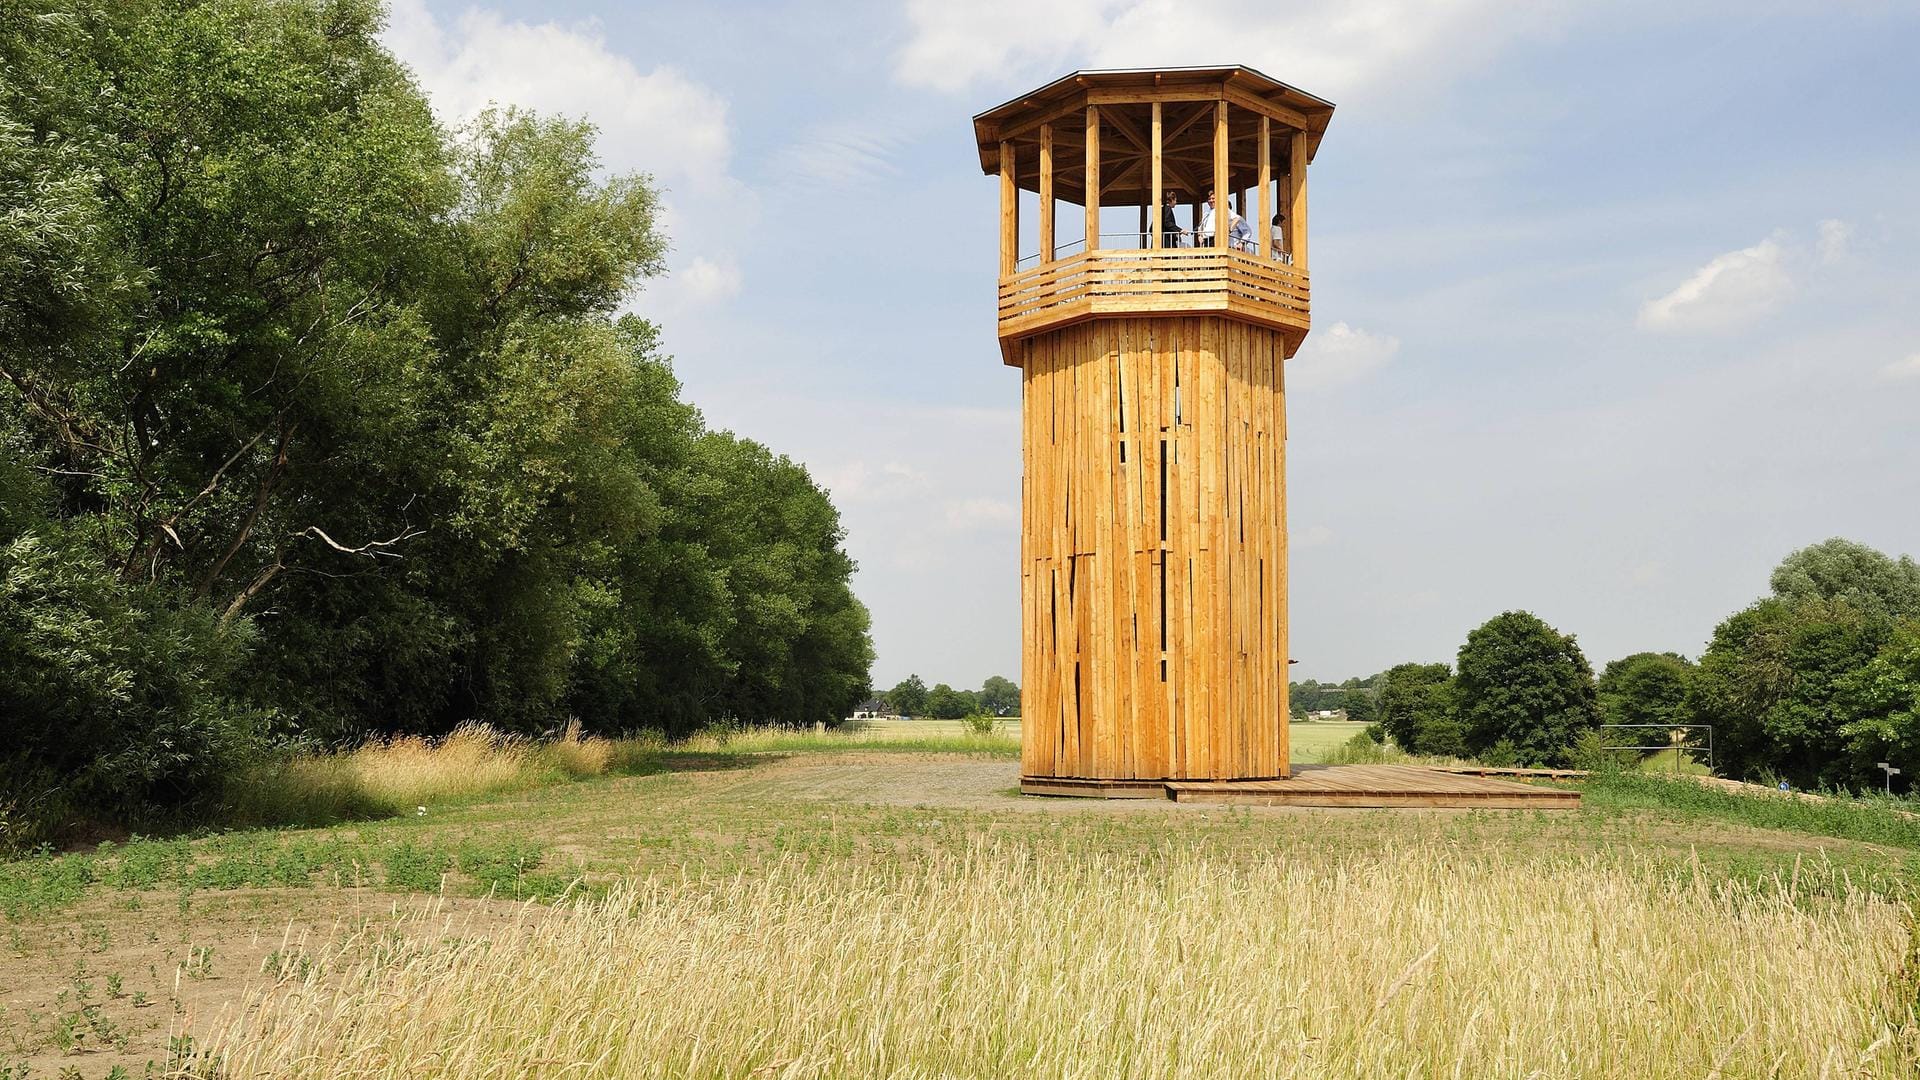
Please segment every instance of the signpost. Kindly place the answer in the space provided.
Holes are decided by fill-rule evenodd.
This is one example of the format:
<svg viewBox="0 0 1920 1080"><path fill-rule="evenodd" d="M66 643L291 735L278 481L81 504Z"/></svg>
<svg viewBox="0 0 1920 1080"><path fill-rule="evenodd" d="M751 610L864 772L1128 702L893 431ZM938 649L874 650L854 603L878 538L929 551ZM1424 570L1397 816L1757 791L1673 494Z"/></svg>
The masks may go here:
<svg viewBox="0 0 1920 1080"><path fill-rule="evenodd" d="M1891 793L1891 776L1900 774L1902 770L1893 766L1888 762L1881 761L1876 763L1879 768L1885 773L1886 788L1886 792L1890 797Z"/></svg>

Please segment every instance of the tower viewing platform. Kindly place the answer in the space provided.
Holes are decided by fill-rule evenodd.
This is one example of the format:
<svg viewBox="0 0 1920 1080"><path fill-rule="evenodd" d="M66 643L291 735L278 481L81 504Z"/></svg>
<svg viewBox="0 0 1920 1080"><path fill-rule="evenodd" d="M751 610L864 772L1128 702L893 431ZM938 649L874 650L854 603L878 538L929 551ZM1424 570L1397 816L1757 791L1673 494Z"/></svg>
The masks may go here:
<svg viewBox="0 0 1920 1080"><path fill-rule="evenodd" d="M1310 327L1307 233L1307 170L1334 111L1332 104L1248 67L1222 67L1078 71L974 117L981 169L1000 179L1000 256L998 326L1004 362L1020 367L1035 335L1096 317L1214 315L1276 331L1291 357Z"/></svg>

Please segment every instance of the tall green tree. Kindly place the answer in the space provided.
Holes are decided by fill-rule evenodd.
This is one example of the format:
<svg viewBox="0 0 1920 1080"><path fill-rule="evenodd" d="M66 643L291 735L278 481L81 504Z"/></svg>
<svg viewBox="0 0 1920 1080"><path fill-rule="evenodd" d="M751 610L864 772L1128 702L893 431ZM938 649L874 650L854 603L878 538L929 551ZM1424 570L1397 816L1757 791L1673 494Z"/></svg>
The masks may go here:
<svg viewBox="0 0 1920 1080"><path fill-rule="evenodd" d="M987 678L978 694L978 701L981 708L991 714L1001 716L1016 715L1020 709L1020 688L1009 679L996 675Z"/></svg>
<svg viewBox="0 0 1920 1080"><path fill-rule="evenodd" d="M0 672L10 723L44 733L9 769L80 776L73 754L114 766L151 797L205 788L215 747L289 735L334 742L378 731L438 732L471 718L532 732L574 712L591 728L689 729L714 719L793 724L840 717L866 690L871 647L836 509L802 467L749 440L709 430L685 401L651 324L616 314L631 291L663 268L656 190L644 176L605 176L588 125L501 109L447 132L379 37L384 16L378 0L32 0L0 9L0 510L11 552L0 565L0 634L25 635ZM107 729L73 724L49 687L125 687ZM169 746L197 762L148 767Z"/></svg>
<svg viewBox="0 0 1920 1080"><path fill-rule="evenodd" d="M958 719L979 711L979 702L973 691L957 690L943 683L937 684L928 692L926 706L927 715L939 719Z"/></svg>
<svg viewBox="0 0 1920 1080"><path fill-rule="evenodd" d="M1723 770L1736 777L1781 776L1800 786L1858 783L1866 779L1849 761L1844 729L1853 717L1841 689L1853 674L1873 662L1893 636L1893 623L1838 601L1765 599L1729 617L1717 627L1689 685L1687 713L1697 723L1713 724L1717 756Z"/></svg>
<svg viewBox="0 0 1920 1080"><path fill-rule="evenodd" d="M905 717L922 716L927 715L928 688L917 674L912 674L885 693L888 702L898 714Z"/></svg>
<svg viewBox="0 0 1920 1080"><path fill-rule="evenodd" d="M1845 743L1849 769L1856 780L1866 786L1882 776L1876 763L1885 762L1903 771L1904 782L1894 787L1914 790L1914 777L1920 774L1920 621L1906 621L1898 625L1881 651L1869 663L1840 678L1835 688L1835 699L1847 721L1838 731Z"/></svg>
<svg viewBox="0 0 1920 1080"><path fill-rule="evenodd" d="M1792 552L1773 570L1770 581L1774 597L1788 602L1825 601L1843 603L1867 616L1883 618L1920 618L1920 565L1907 555L1894 558L1863 544L1837 537Z"/></svg>
<svg viewBox="0 0 1920 1080"><path fill-rule="evenodd" d="M1426 664L1406 663L1390 668L1378 678L1378 720L1396 744L1409 752L1441 756L1464 756L1467 752L1465 731L1456 714L1453 676L1450 667L1443 663Z"/></svg>
<svg viewBox="0 0 1920 1080"><path fill-rule="evenodd" d="M1378 719L1377 692L1376 686L1379 675L1367 679L1351 678L1342 683L1342 705L1350 722L1373 723Z"/></svg>
<svg viewBox="0 0 1920 1080"><path fill-rule="evenodd" d="M1688 682L1694 665L1676 653L1641 652L1609 662L1597 681L1598 700L1602 721L1611 724L1663 725L1685 722L1684 705ZM1660 734L1648 730L1648 736Z"/></svg>
<svg viewBox="0 0 1920 1080"><path fill-rule="evenodd" d="M1475 756L1511 757L1523 763L1566 764L1576 737L1600 723L1593 672L1571 635L1562 634L1528 612L1510 611L1497 616L1471 632L1459 652L1455 684L1459 715L1466 728L1468 746Z"/></svg>

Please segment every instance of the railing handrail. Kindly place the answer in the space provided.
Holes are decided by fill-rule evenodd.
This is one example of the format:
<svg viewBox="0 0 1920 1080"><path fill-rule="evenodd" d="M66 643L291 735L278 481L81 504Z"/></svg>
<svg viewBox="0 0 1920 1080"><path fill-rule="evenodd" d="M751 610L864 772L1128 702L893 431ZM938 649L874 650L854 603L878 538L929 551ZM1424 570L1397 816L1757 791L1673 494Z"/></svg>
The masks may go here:
<svg viewBox="0 0 1920 1080"><path fill-rule="evenodd" d="M1232 248L1127 248L1086 250L1002 277L997 293L1001 332L1023 333L1056 317L1080 317L1097 312L1107 313L1234 310L1264 320L1304 330L1309 310L1309 274L1279 260Z"/></svg>
<svg viewBox="0 0 1920 1080"><path fill-rule="evenodd" d="M1042 273L1063 274L1073 272L1078 264L1091 260L1110 261L1125 264L1148 264L1157 259L1167 262L1190 262L1198 264L1235 260L1243 265L1305 282L1310 274L1284 258L1273 258L1235 248L1104 248L1080 251L1045 262L1018 267L1013 274L1000 279L1003 288Z"/></svg>
<svg viewBox="0 0 1920 1080"><path fill-rule="evenodd" d="M1174 251L1212 253L1225 250L1292 267L1292 253L1288 251L1270 252L1271 242L1262 245L1257 237L1251 246L1230 243L1222 249L1210 243L1151 246L1130 244L1102 245L1090 250L1097 252L1149 253ZM1089 253L1083 236L1057 243L1053 259L1042 259L1040 252L1020 256L1016 261L1016 271L1023 271L1060 262ZM1122 238L1133 241L1145 235L1136 230L1122 233L1101 233L1099 239ZM1196 237L1194 230L1181 230L1179 235L1184 238Z"/></svg>

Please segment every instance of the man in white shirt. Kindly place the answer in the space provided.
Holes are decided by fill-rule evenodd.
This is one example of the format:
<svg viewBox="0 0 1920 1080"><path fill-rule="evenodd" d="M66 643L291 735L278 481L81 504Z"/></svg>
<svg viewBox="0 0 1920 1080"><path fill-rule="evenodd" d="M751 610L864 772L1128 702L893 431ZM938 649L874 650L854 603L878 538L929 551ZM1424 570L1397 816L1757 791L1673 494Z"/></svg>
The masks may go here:
<svg viewBox="0 0 1920 1080"><path fill-rule="evenodd" d="M1228 217L1228 242L1233 249L1244 251L1252 250L1253 232L1244 218L1229 205L1227 209ZM1215 193L1211 190L1204 205L1203 216L1198 235L1202 238L1200 242L1207 246L1218 246L1218 235L1215 226Z"/></svg>

